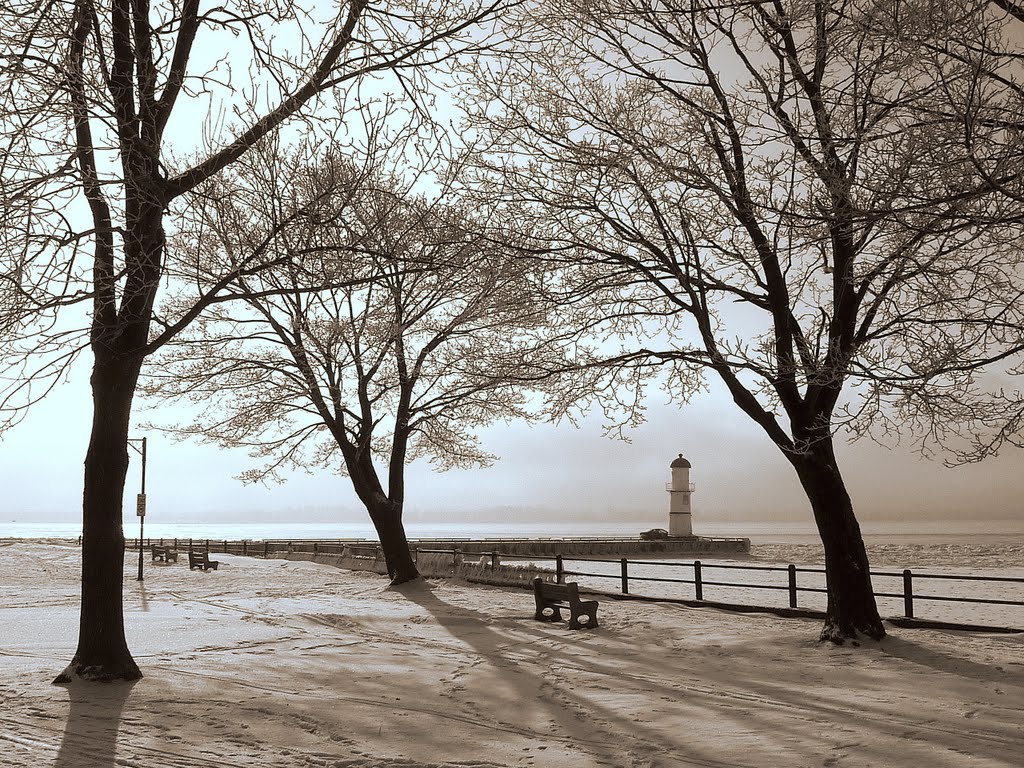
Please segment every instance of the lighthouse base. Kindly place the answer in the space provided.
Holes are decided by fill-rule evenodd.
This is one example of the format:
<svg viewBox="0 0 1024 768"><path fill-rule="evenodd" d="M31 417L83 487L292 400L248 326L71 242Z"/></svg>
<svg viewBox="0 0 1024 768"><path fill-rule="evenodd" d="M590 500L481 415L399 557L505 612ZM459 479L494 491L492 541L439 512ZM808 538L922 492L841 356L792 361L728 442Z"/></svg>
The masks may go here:
<svg viewBox="0 0 1024 768"><path fill-rule="evenodd" d="M670 513L669 518L669 535L674 537L681 536L692 536L692 515L688 513Z"/></svg>

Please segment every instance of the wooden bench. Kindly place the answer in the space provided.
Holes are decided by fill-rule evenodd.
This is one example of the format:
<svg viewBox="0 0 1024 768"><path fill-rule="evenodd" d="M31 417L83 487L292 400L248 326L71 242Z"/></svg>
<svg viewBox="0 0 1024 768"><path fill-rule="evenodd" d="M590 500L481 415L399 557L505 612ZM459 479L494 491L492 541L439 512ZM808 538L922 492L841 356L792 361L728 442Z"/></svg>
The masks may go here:
<svg viewBox="0 0 1024 768"><path fill-rule="evenodd" d="M594 628L598 626L597 613L599 605L598 601L583 601L579 599L578 587L576 583L557 584L543 581L539 576L532 580L536 605L535 619L539 621L561 621L561 608L568 608L570 612L569 629ZM586 623L580 623L580 617L586 617Z"/></svg>
<svg viewBox="0 0 1024 768"><path fill-rule="evenodd" d="M220 561L209 560L208 551L194 552L189 550L189 569L200 568L205 571L210 569L217 570Z"/></svg>
<svg viewBox="0 0 1024 768"><path fill-rule="evenodd" d="M175 550L168 547L156 545L151 545L151 553L152 561L159 561L168 562L172 561L177 562L178 558L178 552Z"/></svg>

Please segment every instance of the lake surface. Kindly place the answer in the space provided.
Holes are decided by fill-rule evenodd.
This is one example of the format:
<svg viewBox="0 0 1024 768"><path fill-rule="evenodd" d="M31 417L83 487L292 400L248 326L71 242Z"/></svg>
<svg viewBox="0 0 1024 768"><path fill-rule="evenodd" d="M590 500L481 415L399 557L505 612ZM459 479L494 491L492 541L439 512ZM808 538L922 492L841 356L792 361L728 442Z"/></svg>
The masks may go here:
<svg viewBox="0 0 1024 768"><path fill-rule="evenodd" d="M663 520L586 523L572 522L542 523L407 523L406 530L410 538L452 538L475 539L515 538L624 537L633 537L650 528L663 528L668 524ZM276 539L378 538L369 520L364 523L175 523L147 522L143 533L147 538ZM862 522L861 527L867 542L882 542L960 543L967 537L976 543L1005 542L1009 539L1019 539L1024 543L1024 520L998 521L898 521ZM694 534L705 536L747 537L760 544L813 543L819 539L813 523L769 522L707 522L695 521ZM77 538L81 533L81 523L12 522L0 524L0 538ZM137 519L125 521L125 536L138 537Z"/></svg>

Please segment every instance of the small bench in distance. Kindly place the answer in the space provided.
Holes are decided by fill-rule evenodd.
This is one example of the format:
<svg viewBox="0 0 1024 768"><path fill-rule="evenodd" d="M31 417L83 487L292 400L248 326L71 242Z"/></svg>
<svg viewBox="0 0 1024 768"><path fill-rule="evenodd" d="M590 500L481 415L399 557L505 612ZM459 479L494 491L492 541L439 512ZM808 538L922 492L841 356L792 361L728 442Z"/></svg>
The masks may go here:
<svg viewBox="0 0 1024 768"><path fill-rule="evenodd" d="M598 628L597 612L599 605L598 601L583 601L579 599L577 583L557 584L543 581L539 576L532 580L536 605L535 619L539 621L561 621L561 608L568 608L570 612L569 629ZM587 618L585 623L580 622L581 617Z"/></svg>
<svg viewBox="0 0 1024 768"><path fill-rule="evenodd" d="M210 569L217 570L220 561L209 560L208 551L198 552L189 551L189 569L200 568L205 571Z"/></svg>
<svg viewBox="0 0 1024 768"><path fill-rule="evenodd" d="M178 551L165 546L155 545L151 545L151 555L152 561L177 562L178 558Z"/></svg>

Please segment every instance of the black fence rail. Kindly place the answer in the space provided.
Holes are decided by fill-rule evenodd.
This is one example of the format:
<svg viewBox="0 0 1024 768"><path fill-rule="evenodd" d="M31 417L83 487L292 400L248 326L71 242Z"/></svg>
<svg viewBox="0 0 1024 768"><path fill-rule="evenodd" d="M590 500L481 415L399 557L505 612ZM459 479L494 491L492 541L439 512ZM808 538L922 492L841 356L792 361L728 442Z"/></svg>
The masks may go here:
<svg viewBox="0 0 1024 768"><path fill-rule="evenodd" d="M668 597L663 589L652 595L650 590L638 589L633 585L688 585L692 590L688 594L678 592L671 596L686 599L691 595L694 601L709 601L708 591L712 588L714 601L727 601L734 593L729 590L786 592L789 609L812 608L800 596L827 594L824 568L792 565L745 565L726 563L643 561L617 559L556 557L554 563L556 579L563 582L566 577L583 577L598 581L612 581L620 594ZM883 581L896 581L899 590L874 590L875 597L897 600L902 604L902 618L917 619L917 605L924 602L1024 608L1024 577L945 574L904 570L899 571L883 570L871 571L873 584ZM1016 594L1015 598L957 594L938 594L933 591L935 583L955 584L962 588L966 583L990 589L996 586L1007 587ZM1024 631L1008 625L1003 616L988 612L985 628ZM603 564L614 567L601 572L566 568L566 561L574 563ZM754 578L741 581L729 574L756 574ZM777 581L755 577L770 574L780 576ZM673 575L651 575L658 570L669 572ZM772 607L757 603L743 607ZM921 592L922 583L929 587Z"/></svg>
<svg viewBox="0 0 1024 768"><path fill-rule="evenodd" d="M552 571L558 583L569 577L584 577L594 586L612 582L613 591L625 596L717 603L752 609L783 607L759 601L741 602L752 593L786 593L789 609L814 611L827 593L824 567L788 565L747 565L718 562L615 559L558 555L551 559L509 554L478 546L471 548L416 548L413 555L427 554L451 557L453 569L474 562L491 568L529 560L529 567ZM919 603L1024 608L1024 577L941 574L904 569L871 571L872 583L896 584L874 592L876 597L900 602L904 619L917 619ZM383 556L379 542L363 539L271 540L171 539L145 539L145 549L153 545L258 557L290 552L344 556L360 559L381 560ZM1016 623L999 620L1005 617L988 613L979 627L1024 632L1024 610ZM942 584L956 585L961 593L967 584L986 591L987 595L936 593ZM597 567L597 571L566 567L566 563ZM997 586L1014 596L991 597ZM138 549L139 539L126 541L128 548ZM738 592L741 596L738 604L733 598ZM951 622L965 627L965 622Z"/></svg>

